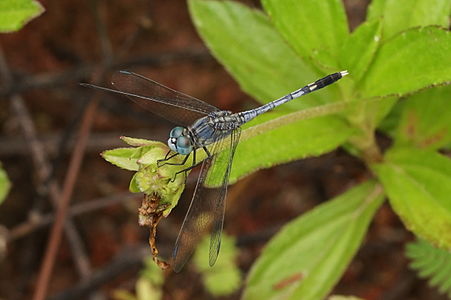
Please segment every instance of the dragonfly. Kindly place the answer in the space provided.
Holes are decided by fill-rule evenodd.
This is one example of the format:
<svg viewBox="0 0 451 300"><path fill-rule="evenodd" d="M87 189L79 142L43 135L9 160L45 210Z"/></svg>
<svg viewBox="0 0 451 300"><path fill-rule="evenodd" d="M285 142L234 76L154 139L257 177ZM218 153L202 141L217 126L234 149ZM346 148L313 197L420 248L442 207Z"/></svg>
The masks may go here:
<svg viewBox="0 0 451 300"><path fill-rule="evenodd" d="M218 258L221 242L221 236L224 224L225 202L233 158L240 139L241 126L260 115L290 101L325 87L337 81L348 74L346 70L328 75L273 101L253 109L236 113L220 109L203 101L172 89L134 72L124 71L116 72L111 79L114 89L85 83L81 85L126 96L144 108L178 125L170 131L167 143L170 149L164 158L158 161L160 168L163 164L174 165L183 165L192 157L191 165L175 174L189 171L200 164L200 170L195 189L187 212L176 240L172 254L171 264L174 271L179 272L191 256L196 245L205 234L210 231L209 265L213 266ZM203 184L209 171L214 173L218 179L219 187L213 190L204 188ZM196 159L196 153L201 149L206 152L206 158L199 163ZM171 163L171 159L180 155L184 156L182 163Z"/></svg>

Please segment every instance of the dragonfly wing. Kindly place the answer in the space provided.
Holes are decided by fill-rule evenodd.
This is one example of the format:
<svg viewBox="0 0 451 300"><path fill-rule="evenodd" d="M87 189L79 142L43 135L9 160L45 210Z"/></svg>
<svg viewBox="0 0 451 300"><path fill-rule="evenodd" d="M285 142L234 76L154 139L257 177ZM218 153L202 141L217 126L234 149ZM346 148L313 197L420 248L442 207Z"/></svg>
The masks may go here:
<svg viewBox="0 0 451 300"><path fill-rule="evenodd" d="M219 253L221 242L221 237L223 229L225 210L225 202L231 169L236 148L238 144L241 133L241 128L238 128L233 131L230 137L230 147L226 149L221 153L215 156L212 167L211 172L217 174L218 178L222 178L221 186L216 191L215 199L213 201L214 208L213 213L213 221L210 241L209 258L209 265L213 266L217 259ZM218 161L221 157L225 161Z"/></svg>
<svg viewBox="0 0 451 300"><path fill-rule="evenodd" d="M238 130L233 132L230 136L216 142L210 150L214 157L204 160L192 199L177 239L175 245L172 258L172 265L175 272L180 271L192 254L196 246L207 233L211 232L209 265L213 265L217 258L220 246L220 241L224 219L225 200L232 159L239 139L240 131ZM214 174L213 181L221 187L213 189L203 187L203 183L207 177L207 174ZM221 153L217 153L219 149L225 149ZM226 145L229 141L230 145Z"/></svg>
<svg viewBox="0 0 451 300"><path fill-rule="evenodd" d="M132 72L124 71L113 73L112 82L114 87L143 108L168 120L177 124L186 126L190 125L196 120L214 111L220 110L214 106L195 98L172 89L165 86L143 76Z"/></svg>
<svg viewBox="0 0 451 300"><path fill-rule="evenodd" d="M204 194L206 189L202 187L202 185L207 175L208 170L211 165L213 158L208 158L203 161L200 172L191 202L183 222L174 247L172 257L172 267L175 272L179 272L183 267L191 256L195 247L211 225L211 217L208 212L211 210Z"/></svg>

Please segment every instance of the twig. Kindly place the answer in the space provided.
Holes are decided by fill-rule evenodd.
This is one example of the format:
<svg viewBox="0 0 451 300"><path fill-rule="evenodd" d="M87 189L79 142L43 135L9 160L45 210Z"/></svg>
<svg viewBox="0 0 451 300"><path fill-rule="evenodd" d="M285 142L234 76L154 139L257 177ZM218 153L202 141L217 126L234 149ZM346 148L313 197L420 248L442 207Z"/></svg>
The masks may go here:
<svg viewBox="0 0 451 300"><path fill-rule="evenodd" d="M47 288L54 262L61 238L61 234L65 221L65 217L83 155L86 142L97 105L97 100L90 102L85 114L80 131L79 138L72 156L62 192L59 189L55 182L48 183L48 191L55 204L59 198L58 208L56 215L56 220L52 229L48 245L43 264L42 264L35 290L34 299L42 299L45 297ZM28 82L28 88L50 86L87 77L95 68L91 66L82 66L71 72L66 72L49 77L40 77L40 81ZM165 55L161 58L152 58L147 57L126 63L126 65L141 65L145 64L160 65L168 63L178 56ZM9 95L13 95L13 103L20 103L15 109L24 109L26 113L26 108L17 93L24 90L24 85L10 85L5 89L0 92ZM48 178L51 170L45 158L45 153L41 145L42 162L38 159L36 163L40 178ZM71 236L77 236L75 230L70 231L70 225L66 225L69 239L72 240ZM109 68L123 68L124 63L119 63L115 65L109 65ZM36 134L33 134L35 142L39 142L36 138ZM89 265L85 264L85 270L89 270ZM203 49L201 49L204 55L207 52ZM40 156L32 156L35 159ZM80 246L82 243L74 243Z"/></svg>
<svg viewBox="0 0 451 300"><path fill-rule="evenodd" d="M45 152L42 145L37 138L36 134L36 130L22 98L18 95L13 95L11 99L11 105L17 116L27 141L29 142L30 147L33 160L40 184L38 186L38 190L40 189L41 194L45 194L44 190L51 171ZM81 240L72 223L66 223L65 228L74 256L79 273L83 276L89 274L90 268L87 258L82 245ZM54 207L56 208L60 194L59 187L55 181L48 182L48 189L51 201ZM0 71L7 85L11 80L11 76L1 48L0 49Z"/></svg>
<svg viewBox="0 0 451 300"><path fill-rule="evenodd" d="M107 149L111 149L115 147L125 147L124 143L119 140L120 136L140 137L144 138L149 135L149 130L136 130L134 131L122 132L92 133L88 142L86 152L98 152ZM20 156L29 154L25 146L27 142L25 138L16 136L10 137L0 136L0 156ZM45 152L50 156L52 156L57 153L58 143L58 136L55 134L48 134L38 138L39 142L43 147ZM157 140L162 140L167 139L167 131L161 130L152 130L152 139ZM75 145L75 139L71 138L63 149L63 153L68 153Z"/></svg>
<svg viewBox="0 0 451 300"><path fill-rule="evenodd" d="M75 110L76 110L75 115L68 123L68 124L62 132L59 139L57 148L58 148L57 154L54 156L52 173L50 174L49 181L55 179L57 171L62 162L65 158L65 150L69 148L68 145L70 141L76 141L75 135L81 120L88 104L88 101L76 101L79 102L78 106Z"/></svg>
<svg viewBox="0 0 451 300"><path fill-rule="evenodd" d="M68 219L79 215L87 213L107 207L123 202L125 202L142 196L134 194L129 192L100 198L77 204L69 208L69 211L67 217ZM21 238L28 234L53 222L54 220L54 215L49 213L42 215L30 215L29 220L23 223L18 225L12 229L6 234L8 242Z"/></svg>
<svg viewBox="0 0 451 300"><path fill-rule="evenodd" d="M50 237L45 254L44 261L41 267L36 285L36 289L33 298L35 300L43 300L46 296L48 285L61 239L61 235L70 200L72 195L76 179L80 168L92 123L94 118L96 109L98 104L97 100L92 100L89 104L87 108L80 128L78 140L71 158L66 178L64 182L63 188L58 208L56 212L56 219L51 231Z"/></svg>
<svg viewBox="0 0 451 300"><path fill-rule="evenodd" d="M40 270L36 288L33 297L34 300L43 300L46 296L49 283L55 261L56 255L61 241L63 225L65 220L76 181L84 155L87 143L98 105L98 98L96 93L93 98L88 104L83 117L80 128L77 142L73 151L64 183L60 202L56 214L56 219L53 225L44 260ZM98 2L93 2L93 14L96 21L96 29L102 41L101 45L104 56L104 65L108 65L112 60L112 53L110 43L104 26L99 14L98 6ZM94 78L94 82L100 82L106 72L102 66L96 78Z"/></svg>

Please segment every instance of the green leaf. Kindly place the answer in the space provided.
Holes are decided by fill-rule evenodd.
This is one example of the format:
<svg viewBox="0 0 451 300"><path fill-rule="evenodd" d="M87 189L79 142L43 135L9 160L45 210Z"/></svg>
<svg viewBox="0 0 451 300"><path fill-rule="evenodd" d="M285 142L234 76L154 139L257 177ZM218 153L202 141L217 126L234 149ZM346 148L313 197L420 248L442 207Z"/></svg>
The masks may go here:
<svg viewBox="0 0 451 300"><path fill-rule="evenodd" d="M371 22L366 22L360 25L348 38L341 49L340 58L342 68L348 70L350 74L350 77L357 81L365 74L380 44L381 38L381 24L378 20Z"/></svg>
<svg viewBox="0 0 451 300"><path fill-rule="evenodd" d="M158 161L164 158L169 148L164 144L160 142L131 138L123 138L127 143L135 145L145 145L131 148L119 148L103 152L102 155L104 159L117 166L132 171L137 171L133 176L129 185L130 192L142 192L148 195L154 195L159 199L160 205L164 206L163 216L167 216L177 204L185 186L185 176L189 173L176 175L179 171L184 170L189 162L182 164L183 156L176 156L170 161L176 165L164 164L159 165Z"/></svg>
<svg viewBox="0 0 451 300"><path fill-rule="evenodd" d="M140 187L137 180L137 174L139 174L140 173L135 173L130 181L129 186L129 191L133 193L139 193L141 192Z"/></svg>
<svg viewBox="0 0 451 300"><path fill-rule="evenodd" d="M394 211L398 214L408 229L412 231L418 236L425 239L440 248L451 249L451 203L450 199L451 191L451 159L432 151L409 148L394 148L386 153L384 162L373 166L375 172L384 186Z"/></svg>
<svg viewBox="0 0 451 300"><path fill-rule="evenodd" d="M418 241L408 244L406 248L406 256L412 260L410 267L415 270L416 270L419 277L429 279L429 284L432 286L437 288L442 294L446 294L451 298L451 253L445 250L436 248L427 242L419 239Z"/></svg>
<svg viewBox="0 0 451 300"><path fill-rule="evenodd" d="M107 150L101 153L102 157L107 161L121 168L132 171L138 171L141 165L155 164L158 159L162 159L168 151L168 146L160 142L126 137L122 137L121 139L131 145L135 145L139 147L118 148L110 150Z"/></svg>
<svg viewBox="0 0 451 300"><path fill-rule="evenodd" d="M165 280L163 270L157 266L157 264L153 261L153 257L151 256L147 256L144 260L144 268L140 271L140 276L145 278L149 280L153 285L157 287L161 287L164 283Z"/></svg>
<svg viewBox="0 0 451 300"><path fill-rule="evenodd" d="M320 75L314 71L287 45L285 41L274 28L266 16L261 12L247 7L239 3L227 1L217 1L189 0L189 7L192 18L199 33L213 54L225 67L239 83L242 89L263 103L269 102L299 88L308 83L317 79ZM305 107L304 101L308 99L316 100L312 103L323 103L330 102L337 97L339 87L332 87L307 96L301 101L292 101L284 105L284 109Z"/></svg>
<svg viewBox="0 0 451 300"><path fill-rule="evenodd" d="M309 58L314 56L316 52L328 53L333 57L326 60L327 64L335 62L334 66L337 66L337 59L339 50L348 34L348 28L346 14L341 0L263 0L262 3L265 10L271 18L276 27L286 40L302 58Z"/></svg>
<svg viewBox="0 0 451 300"><path fill-rule="evenodd" d="M451 143L451 86L444 86L425 90L409 97L402 102L402 111L399 124L395 136L395 142L397 146L412 146L421 148L434 150Z"/></svg>
<svg viewBox="0 0 451 300"><path fill-rule="evenodd" d="M162 292L161 288L153 286L150 280L146 278L142 277L137 280L136 285L136 292L137 300L158 300L163 298L162 296L163 292Z"/></svg>
<svg viewBox="0 0 451 300"><path fill-rule="evenodd" d="M161 144L161 142L158 142L150 140L138 138L129 137L125 136L121 136L120 139L130 146L138 147L143 146L157 146Z"/></svg>
<svg viewBox="0 0 451 300"><path fill-rule="evenodd" d="M101 153L101 154L104 159L112 164L124 169L132 171L139 171L139 166L137 162L140 157L141 157L142 153L142 149L138 148L115 148L117 149L107 150Z"/></svg>
<svg viewBox="0 0 451 300"><path fill-rule="evenodd" d="M390 111L385 117L378 125L378 129L385 133L386 134L392 137L394 137L401 117L402 111L402 109L405 103L404 101L397 101L393 106Z"/></svg>
<svg viewBox="0 0 451 300"><path fill-rule="evenodd" d="M449 31L434 27L428 27L419 29L417 28L402 33L382 43L380 48L360 87L360 91L361 96L366 98L394 94L401 96L434 85L438 85L451 81L451 41L451 37Z"/></svg>
<svg viewBox="0 0 451 300"><path fill-rule="evenodd" d="M437 25L447 28L449 27L449 17L451 13L451 2L448 0L373 0L368 9L368 20L381 19L383 23L384 39L391 37L396 34L407 29L420 26Z"/></svg>
<svg viewBox="0 0 451 300"><path fill-rule="evenodd" d="M383 188L372 180L349 190L345 193L303 215L292 221L281 230L269 243L251 269L244 294L244 299L248 300L259 299L324 299L339 279L357 250L361 243L370 221L383 199Z"/></svg>
<svg viewBox="0 0 451 300"><path fill-rule="evenodd" d="M373 135L375 129L385 116L390 113L394 105L399 100L398 97L392 96L386 96L384 97L378 97L380 101L369 101L366 99L355 105L355 115L349 114L348 118L352 120L356 120L361 127L365 130L365 134L369 132ZM359 117L359 112L363 113ZM357 120L354 118L359 118Z"/></svg>
<svg viewBox="0 0 451 300"><path fill-rule="evenodd" d="M44 9L39 2L32 0L2 0L0 3L0 32L11 32L16 31L23 27L27 23L31 20L39 15L44 12Z"/></svg>
<svg viewBox="0 0 451 300"><path fill-rule="evenodd" d="M1 163L0 166L0 204L4 201L10 189L11 185L6 172L5 171L1 166Z"/></svg>
<svg viewBox="0 0 451 300"><path fill-rule="evenodd" d="M223 233L221 243L221 250L216 263L213 267L210 267L209 262L210 236L205 236L196 248L194 256L194 263L201 274L203 283L209 292L216 297L229 295L235 292L239 289L242 280L240 271L236 264L238 254L238 250L235 245L235 239Z"/></svg>
<svg viewBox="0 0 451 300"><path fill-rule="evenodd" d="M228 267L216 272L209 273L203 277L203 282L209 293L216 297L223 296L231 295L238 290L241 284L241 275L240 271L238 267L232 268Z"/></svg>
<svg viewBox="0 0 451 300"><path fill-rule="evenodd" d="M288 125L278 127L274 129L266 131L248 138L246 130L243 131L241 140L237 148L230 177L230 183L233 183L239 179L257 170L311 156L317 156L330 151L336 148L346 141L353 131L346 122L337 117L331 116L325 116L312 119L297 121L292 120ZM271 121L275 121L286 114L275 112L271 112L260 116L256 119L245 126L245 128ZM218 159L221 161L227 162L227 159ZM217 171L223 168L216 168ZM212 176L213 179L218 176ZM210 185L213 183L206 183Z"/></svg>

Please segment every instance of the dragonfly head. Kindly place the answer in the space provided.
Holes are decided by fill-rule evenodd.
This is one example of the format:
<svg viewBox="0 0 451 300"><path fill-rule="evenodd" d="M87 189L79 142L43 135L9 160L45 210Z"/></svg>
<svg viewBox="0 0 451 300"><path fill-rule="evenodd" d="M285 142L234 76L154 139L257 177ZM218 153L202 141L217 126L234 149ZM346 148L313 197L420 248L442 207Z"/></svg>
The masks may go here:
<svg viewBox="0 0 451 300"><path fill-rule="evenodd" d="M189 133L187 129L183 127L176 127L171 130L169 139L168 140L168 145L171 150L180 154L185 155L186 155L192 152L193 148L193 146L190 138L188 135Z"/></svg>

